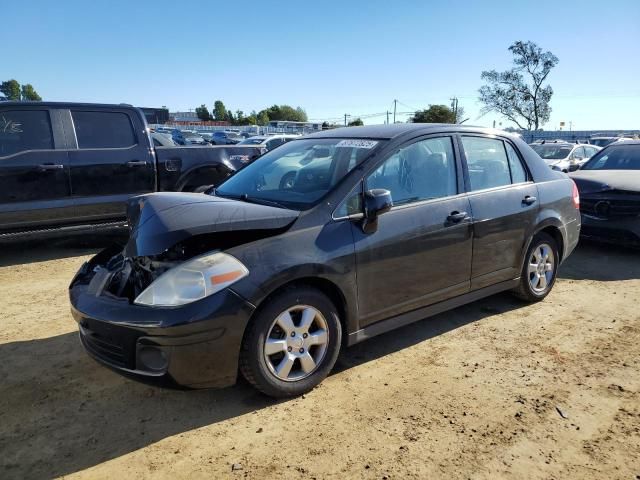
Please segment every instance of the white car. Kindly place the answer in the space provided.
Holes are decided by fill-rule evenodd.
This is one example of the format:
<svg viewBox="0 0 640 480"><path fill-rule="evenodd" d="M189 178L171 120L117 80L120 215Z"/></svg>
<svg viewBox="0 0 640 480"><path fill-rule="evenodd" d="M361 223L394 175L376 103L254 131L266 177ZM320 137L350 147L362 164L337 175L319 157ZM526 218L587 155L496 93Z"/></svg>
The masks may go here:
<svg viewBox="0 0 640 480"><path fill-rule="evenodd" d="M553 169L567 173L578 169L602 148L592 145L553 141L552 142L536 143L530 145L535 152Z"/></svg>
<svg viewBox="0 0 640 480"><path fill-rule="evenodd" d="M296 135L280 134L275 135L265 136L256 136L250 137L240 142L239 145L259 145L265 147L267 151L269 151L289 141L296 139L301 137Z"/></svg>

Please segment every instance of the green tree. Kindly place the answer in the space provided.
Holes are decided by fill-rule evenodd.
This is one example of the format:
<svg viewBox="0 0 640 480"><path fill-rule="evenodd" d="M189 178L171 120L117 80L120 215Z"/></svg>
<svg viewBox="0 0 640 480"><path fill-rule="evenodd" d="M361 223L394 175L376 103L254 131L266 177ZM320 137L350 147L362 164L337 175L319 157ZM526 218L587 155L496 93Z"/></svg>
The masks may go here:
<svg viewBox="0 0 640 480"><path fill-rule="evenodd" d="M256 118L257 122L257 125L264 126L269 124L270 118L266 110L262 110L264 111L259 112Z"/></svg>
<svg viewBox="0 0 640 480"><path fill-rule="evenodd" d="M17 101L21 100L21 93L20 84L14 79L10 79L12 80L5 81L0 84L0 90L8 100Z"/></svg>
<svg viewBox="0 0 640 480"><path fill-rule="evenodd" d="M214 106L213 115L215 120L218 121L224 121L226 116L227 112L226 108L224 104L221 100L217 100L214 102Z"/></svg>
<svg viewBox="0 0 640 480"><path fill-rule="evenodd" d="M260 114L265 113L268 115L269 120L307 122L307 117L306 112L300 107L294 108L288 105L274 105L266 109L261 111Z"/></svg>
<svg viewBox="0 0 640 480"><path fill-rule="evenodd" d="M205 104L200 105L202 106L196 108L196 114L201 120L205 121L209 121L211 120L211 116L209 111Z"/></svg>
<svg viewBox="0 0 640 480"><path fill-rule="evenodd" d="M308 118L305 110L302 108L298 106L296 109L296 111L300 120L298 121L307 122L308 120Z"/></svg>
<svg viewBox="0 0 640 480"><path fill-rule="evenodd" d="M348 123L348 126L362 126L364 125L363 121L359 118L353 120Z"/></svg>
<svg viewBox="0 0 640 480"><path fill-rule="evenodd" d="M225 115L225 116L224 120L228 122L233 125L235 124L235 119L232 111L230 110L228 110Z"/></svg>
<svg viewBox="0 0 640 480"><path fill-rule="evenodd" d="M255 111L251 111L253 112L247 117L245 117L246 119L246 125L257 125L258 120L257 119L257 115Z"/></svg>
<svg viewBox="0 0 640 480"><path fill-rule="evenodd" d="M508 48L513 56L513 68L503 72L492 70L482 72L481 77L487 84L482 86L479 91L479 99L484 105L480 113L496 112L513 122L522 129L536 130L549 120L551 112L550 101L553 94L553 90L550 85L543 86L551 70L556 66L559 61L557 57L549 51L544 52L535 42L527 42L517 41Z"/></svg>
<svg viewBox="0 0 640 480"><path fill-rule="evenodd" d="M30 84L26 84L21 86L21 95L23 101L42 101L42 97L35 91L34 87Z"/></svg>
<svg viewBox="0 0 640 480"><path fill-rule="evenodd" d="M248 117L244 117L244 112L241 110L236 110L235 115L236 125L248 125Z"/></svg>
<svg viewBox="0 0 640 480"><path fill-rule="evenodd" d="M414 116L409 119L410 122L415 123L456 123L456 117L451 108L445 105L430 105L429 108L424 110L415 112Z"/></svg>

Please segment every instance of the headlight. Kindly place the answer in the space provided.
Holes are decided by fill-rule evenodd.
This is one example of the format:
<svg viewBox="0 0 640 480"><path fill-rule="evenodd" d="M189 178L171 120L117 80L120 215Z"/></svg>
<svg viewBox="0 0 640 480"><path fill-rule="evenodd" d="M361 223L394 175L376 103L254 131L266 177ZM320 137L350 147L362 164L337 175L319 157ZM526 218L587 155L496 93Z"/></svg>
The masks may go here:
<svg viewBox="0 0 640 480"><path fill-rule="evenodd" d="M190 260L163 273L146 288L135 300L135 304L154 306L177 306L187 304L199 300L215 293L227 287L248 275L249 271L240 261L230 255L219 252L214 252L195 257Z"/></svg>

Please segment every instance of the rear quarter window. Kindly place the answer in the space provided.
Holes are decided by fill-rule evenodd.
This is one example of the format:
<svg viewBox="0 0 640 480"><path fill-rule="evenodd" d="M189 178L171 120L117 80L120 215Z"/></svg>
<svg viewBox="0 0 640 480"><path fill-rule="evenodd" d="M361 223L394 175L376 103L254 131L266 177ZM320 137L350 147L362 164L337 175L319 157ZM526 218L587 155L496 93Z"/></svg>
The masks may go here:
<svg viewBox="0 0 640 480"><path fill-rule="evenodd" d="M78 148L83 149L126 148L137 144L136 138L130 118L127 114L120 112L71 111L72 115L78 143Z"/></svg>
<svg viewBox="0 0 640 480"><path fill-rule="evenodd" d="M54 145L50 119L48 111L44 110L8 110L0 112L0 157L4 157L26 151L33 150L42 150L53 149Z"/></svg>

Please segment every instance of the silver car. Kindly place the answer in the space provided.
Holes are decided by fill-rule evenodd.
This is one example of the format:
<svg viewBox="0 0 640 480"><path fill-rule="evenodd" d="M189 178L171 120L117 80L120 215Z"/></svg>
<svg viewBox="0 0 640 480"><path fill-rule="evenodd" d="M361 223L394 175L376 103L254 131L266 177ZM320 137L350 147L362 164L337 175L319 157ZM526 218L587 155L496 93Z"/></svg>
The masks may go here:
<svg viewBox="0 0 640 480"><path fill-rule="evenodd" d="M578 169L602 148L593 145L569 143L553 141L554 142L536 143L530 145L535 152L553 169L567 173Z"/></svg>

